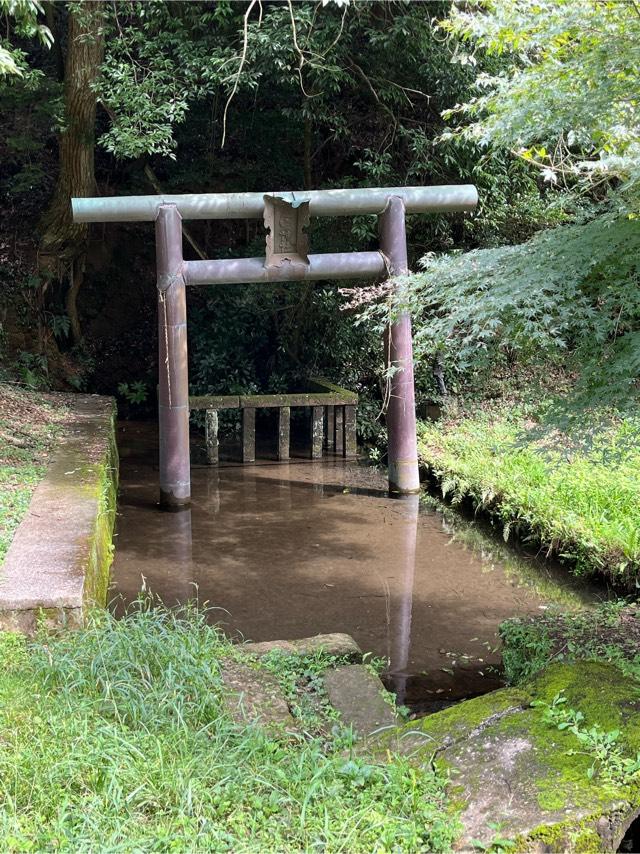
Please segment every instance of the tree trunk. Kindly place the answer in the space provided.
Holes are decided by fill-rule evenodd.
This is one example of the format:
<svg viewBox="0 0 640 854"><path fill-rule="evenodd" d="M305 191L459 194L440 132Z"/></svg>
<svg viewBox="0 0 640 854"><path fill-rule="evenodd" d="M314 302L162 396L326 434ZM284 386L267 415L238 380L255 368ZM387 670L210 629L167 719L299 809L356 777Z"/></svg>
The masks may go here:
<svg viewBox="0 0 640 854"><path fill-rule="evenodd" d="M59 282L67 280L71 283L65 299L72 323L72 336L79 341L80 330L75 302L82 277L86 249L87 225L73 223L70 202L72 196L86 197L95 193L94 155L95 137L96 97L93 87L98 78L104 54L102 27L104 5L96 0L85 0L82 4L70 6L68 13L68 34L65 64L64 91L64 126L59 139L59 175L50 206L43 219L43 232L40 244L40 268Z"/></svg>
<svg viewBox="0 0 640 854"><path fill-rule="evenodd" d="M445 398L448 394L448 390L445 383L444 360L442 352L438 351L438 352L434 359L432 370L432 374L434 378L438 392Z"/></svg>

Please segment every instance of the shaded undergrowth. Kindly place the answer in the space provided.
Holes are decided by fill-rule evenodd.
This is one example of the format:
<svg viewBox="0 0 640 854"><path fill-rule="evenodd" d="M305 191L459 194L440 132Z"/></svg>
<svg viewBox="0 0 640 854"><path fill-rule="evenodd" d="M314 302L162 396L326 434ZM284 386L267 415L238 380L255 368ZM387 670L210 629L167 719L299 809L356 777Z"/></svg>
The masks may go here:
<svg viewBox="0 0 640 854"><path fill-rule="evenodd" d="M596 661L615 665L626 675L640 681L640 608L637 603L619 600L603 603L593 610L574 613L547 613L532 617L515 617L502 623L499 632L503 644L502 653L505 677L510 685L518 685L527 681L554 662Z"/></svg>
<svg viewBox="0 0 640 854"><path fill-rule="evenodd" d="M60 422L68 413L61 397L45 396L4 383L0 383L0 565L3 560L19 524L27 510L34 490L44 475L48 456L54 441L61 429Z"/></svg>

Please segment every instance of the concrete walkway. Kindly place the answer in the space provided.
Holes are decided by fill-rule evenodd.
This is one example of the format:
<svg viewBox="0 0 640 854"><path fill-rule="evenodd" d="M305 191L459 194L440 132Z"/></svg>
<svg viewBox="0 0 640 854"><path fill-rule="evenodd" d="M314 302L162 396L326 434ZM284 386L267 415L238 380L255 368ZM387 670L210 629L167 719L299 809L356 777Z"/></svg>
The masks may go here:
<svg viewBox="0 0 640 854"><path fill-rule="evenodd" d="M61 439L44 479L35 490L28 512L17 530L0 571L0 629L33 633L40 623L77 626L82 623L87 607L105 604L111 560L118 464L114 430L115 407L112 398L79 394L74 401Z"/></svg>

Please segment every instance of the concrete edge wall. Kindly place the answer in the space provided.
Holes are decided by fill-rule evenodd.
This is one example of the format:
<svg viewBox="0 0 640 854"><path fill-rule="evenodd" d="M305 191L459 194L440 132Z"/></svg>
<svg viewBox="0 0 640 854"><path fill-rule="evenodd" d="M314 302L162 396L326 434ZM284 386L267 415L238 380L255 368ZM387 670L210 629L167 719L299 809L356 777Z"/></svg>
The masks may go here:
<svg viewBox="0 0 640 854"><path fill-rule="evenodd" d="M35 490L29 509L17 530L0 571L0 629L32 634L40 627L47 629L59 627L78 628L84 623L91 608L106 606L110 568L113 558L113 541L118 481L118 457L115 427L115 404L114 399L92 395L78 395L71 406L71 416L43 480Z"/></svg>

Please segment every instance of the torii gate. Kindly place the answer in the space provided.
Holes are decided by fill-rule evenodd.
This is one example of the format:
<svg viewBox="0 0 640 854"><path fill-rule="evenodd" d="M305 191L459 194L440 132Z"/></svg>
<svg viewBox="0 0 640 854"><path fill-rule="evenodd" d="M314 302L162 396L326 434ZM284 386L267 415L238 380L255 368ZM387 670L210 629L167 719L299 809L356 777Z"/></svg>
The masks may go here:
<svg viewBox="0 0 640 854"><path fill-rule="evenodd" d="M405 213L470 211L477 205L477 191L473 185L351 189L269 193L233 193L85 198L71 199L74 222L155 221L159 323L159 460L160 504L166 507L186 506L190 500L189 411L186 286L235 283L330 280L399 276L408 273L405 222ZM389 490L394 493L409 494L419 491L411 321L405 312L388 328L387 363L393 368L387 413ZM182 254L182 219L233 219L263 219L268 232L265 258L185 261ZM310 216L379 215L380 251L308 255L308 241L305 229Z"/></svg>

